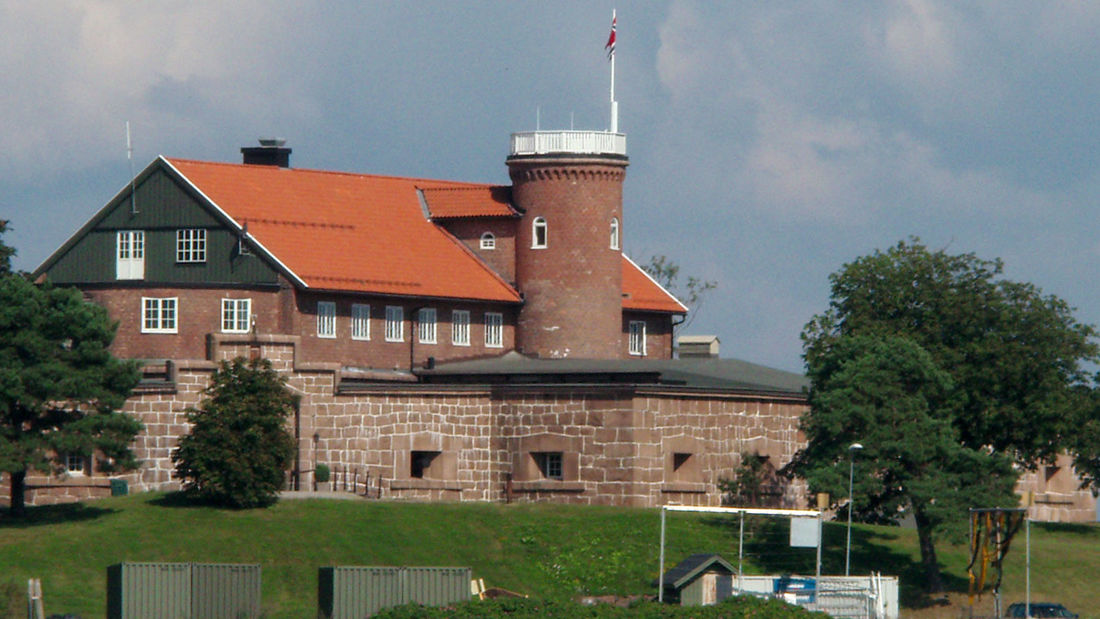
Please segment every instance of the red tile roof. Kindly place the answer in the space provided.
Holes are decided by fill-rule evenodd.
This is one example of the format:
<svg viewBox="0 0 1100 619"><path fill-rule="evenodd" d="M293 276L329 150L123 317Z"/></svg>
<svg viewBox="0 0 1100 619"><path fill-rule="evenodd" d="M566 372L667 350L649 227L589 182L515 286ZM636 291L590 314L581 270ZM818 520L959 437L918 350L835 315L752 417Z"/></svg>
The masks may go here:
<svg viewBox="0 0 1100 619"><path fill-rule="evenodd" d="M420 193L432 218L517 216L510 204L510 188L493 185L199 161L179 159L164 159L212 203L240 225L305 286L313 289L508 302L521 302L519 294L459 241L424 217ZM683 313L688 310L623 254L623 309Z"/></svg>
<svg viewBox="0 0 1100 619"><path fill-rule="evenodd" d="M654 311L681 314L688 312L688 308L662 287L624 254L622 262L623 302L623 309L630 310Z"/></svg>
<svg viewBox="0 0 1100 619"><path fill-rule="evenodd" d="M306 286L317 289L508 302L520 302L518 293L455 239L425 218L416 189L461 189L489 196L494 186L452 182L282 168L270 166L216 163L176 159L165 160L214 204L239 224Z"/></svg>
<svg viewBox="0 0 1100 619"><path fill-rule="evenodd" d="M519 214L510 206L511 191L509 187L501 186L486 187L482 186L473 187L461 186L443 188L435 187L422 189L429 215L433 219L472 217L514 217Z"/></svg>

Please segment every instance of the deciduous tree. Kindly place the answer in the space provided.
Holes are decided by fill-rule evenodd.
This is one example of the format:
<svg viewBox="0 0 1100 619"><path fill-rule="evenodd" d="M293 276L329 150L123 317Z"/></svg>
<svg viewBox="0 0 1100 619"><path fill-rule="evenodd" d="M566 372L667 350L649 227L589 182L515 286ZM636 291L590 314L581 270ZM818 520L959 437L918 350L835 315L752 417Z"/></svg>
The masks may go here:
<svg viewBox="0 0 1100 619"><path fill-rule="evenodd" d="M179 447L172 454L177 476L184 482L185 491L201 500L236 508L248 508L268 505L274 502L294 455L294 441L286 427L287 416L293 411L294 398L268 360L238 358L230 362L222 362L205 393L206 397L197 409L188 409L188 419L193 425L190 433L180 439Z"/></svg>
<svg viewBox="0 0 1100 619"><path fill-rule="evenodd" d="M1088 382L1082 363L1097 361L1094 328L1077 322L1066 302L1031 285L1002 279L1002 261L930 250L913 239L858 259L831 276L832 289L829 310L809 321L802 335L811 389L811 412L802 419L809 443L789 470L808 477L812 491L837 491L847 480L842 479L847 446L858 441L866 447L857 458L862 486L857 496L873 497L866 506L857 503L856 513L865 519L892 520L905 510L915 516L921 532L922 555L931 591L941 590L932 542L936 531L951 521L964 522L967 507L1002 505L1017 476L1010 463L1030 468L1072 445L1075 392Z"/></svg>

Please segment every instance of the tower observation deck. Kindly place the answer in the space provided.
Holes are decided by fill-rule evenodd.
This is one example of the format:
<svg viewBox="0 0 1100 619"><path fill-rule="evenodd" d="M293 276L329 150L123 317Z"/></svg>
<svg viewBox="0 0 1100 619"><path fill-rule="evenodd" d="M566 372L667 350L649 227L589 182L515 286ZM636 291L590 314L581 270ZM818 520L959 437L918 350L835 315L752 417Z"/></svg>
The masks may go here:
<svg viewBox="0 0 1100 619"><path fill-rule="evenodd" d="M626 134L603 131L559 130L557 131L539 131L512 133L511 139L510 157L557 155L584 155L607 156L618 158L626 158Z"/></svg>

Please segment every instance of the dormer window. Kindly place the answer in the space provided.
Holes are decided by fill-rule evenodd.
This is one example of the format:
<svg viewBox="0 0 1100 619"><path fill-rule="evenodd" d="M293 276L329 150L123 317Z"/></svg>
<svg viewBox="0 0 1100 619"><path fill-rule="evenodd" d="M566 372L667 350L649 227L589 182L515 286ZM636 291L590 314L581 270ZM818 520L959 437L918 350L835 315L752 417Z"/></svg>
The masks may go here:
<svg viewBox="0 0 1100 619"><path fill-rule="evenodd" d="M481 235L480 240L480 250L493 250L496 248L495 237L491 232L486 232Z"/></svg>
<svg viewBox="0 0 1100 619"><path fill-rule="evenodd" d="M536 249L547 248L547 239L548 233L546 220L542 217L536 217L532 224L532 248Z"/></svg>
<svg viewBox="0 0 1100 619"><path fill-rule="evenodd" d="M610 225L610 249L615 250L620 250L620 227L618 218L612 217Z"/></svg>

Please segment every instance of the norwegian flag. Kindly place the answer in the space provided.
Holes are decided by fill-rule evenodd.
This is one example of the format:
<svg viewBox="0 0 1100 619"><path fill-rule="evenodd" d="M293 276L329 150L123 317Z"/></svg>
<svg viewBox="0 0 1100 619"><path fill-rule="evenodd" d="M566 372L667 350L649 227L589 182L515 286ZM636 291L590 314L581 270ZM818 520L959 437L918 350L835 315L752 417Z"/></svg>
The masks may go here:
<svg viewBox="0 0 1100 619"><path fill-rule="evenodd" d="M608 59L610 60L613 58L615 50L616 34L616 25L617 19L613 14L613 18L609 38L605 46L608 51Z"/></svg>

